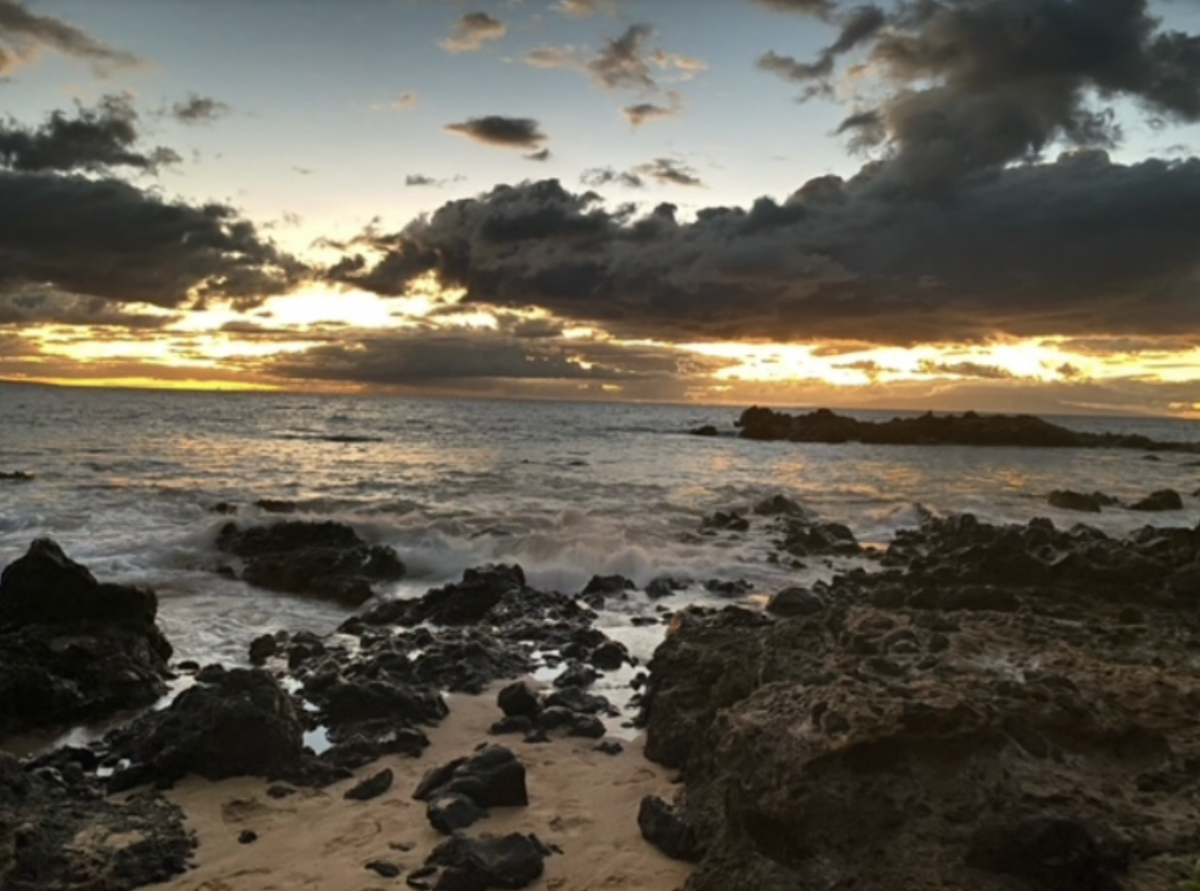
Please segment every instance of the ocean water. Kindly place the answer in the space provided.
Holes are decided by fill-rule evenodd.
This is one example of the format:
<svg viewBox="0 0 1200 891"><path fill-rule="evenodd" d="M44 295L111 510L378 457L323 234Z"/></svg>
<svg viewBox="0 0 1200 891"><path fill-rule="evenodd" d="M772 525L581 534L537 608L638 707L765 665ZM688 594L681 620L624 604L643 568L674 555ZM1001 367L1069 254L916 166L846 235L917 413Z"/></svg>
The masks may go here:
<svg viewBox="0 0 1200 891"><path fill-rule="evenodd" d="M415 596L487 561L519 562L533 585L573 593L597 573L622 573L641 585L663 573L698 583L665 601L670 608L716 598L699 584L708 579L746 579L759 600L788 585L809 583L855 561L816 560L797 570L771 563L771 535L761 522L744 535L699 535L701 518L715 510L743 509L777 492L796 499L824 520L846 523L863 542L885 545L898 529L918 523L920 507L942 514L967 510L991 522L1022 522L1043 515L1066 527L1082 520L1116 535L1150 523L1194 526L1200 519L1200 468L1195 455L1165 454L1153 462L1137 451L833 445L749 442L734 437L735 407L433 400L388 397L111 391L0 385L0 470L33 472L32 483L0 481L0 567L21 555L35 537L50 536L103 580L152 586L160 596L162 622L181 659L242 663L251 638L280 628L328 633L349 613L340 607L258 590L217 575L216 531L230 519L210 511L217 501L240 503L237 522L277 521L250 505L260 497L295 501L299 518L341 519L371 542L394 546L409 567L409 577L380 596ZM1185 494L1185 511L1151 515L1112 508L1101 515L1070 514L1048 507L1044 497L1055 488L1104 491L1127 502L1168 486ZM1142 433L1157 439L1200 442L1200 423L1157 419L1052 418L1075 429ZM659 640L661 628L635 628L631 619L654 608L638 596L603 616L600 624L645 658ZM686 430L709 422L729 434L714 438L686 436Z"/></svg>

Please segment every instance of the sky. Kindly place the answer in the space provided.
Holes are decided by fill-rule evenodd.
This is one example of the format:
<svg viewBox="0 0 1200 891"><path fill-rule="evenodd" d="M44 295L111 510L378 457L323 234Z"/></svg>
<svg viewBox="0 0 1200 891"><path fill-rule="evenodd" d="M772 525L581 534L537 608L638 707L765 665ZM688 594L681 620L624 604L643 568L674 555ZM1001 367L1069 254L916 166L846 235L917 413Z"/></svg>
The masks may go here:
<svg viewBox="0 0 1200 891"><path fill-rule="evenodd" d="M201 0L0 0L0 380L66 384L1002 411L1200 415L1200 0Z"/></svg>

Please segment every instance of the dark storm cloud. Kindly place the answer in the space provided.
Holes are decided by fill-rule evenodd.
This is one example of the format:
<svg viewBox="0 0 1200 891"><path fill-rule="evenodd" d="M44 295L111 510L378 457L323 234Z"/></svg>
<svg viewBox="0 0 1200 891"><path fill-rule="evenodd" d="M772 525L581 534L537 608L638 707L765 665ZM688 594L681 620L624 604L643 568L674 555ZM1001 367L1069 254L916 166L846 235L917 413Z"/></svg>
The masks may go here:
<svg viewBox="0 0 1200 891"><path fill-rule="evenodd" d="M604 209L594 193L572 194L554 180L499 187L479 197L451 202L393 234L366 233L355 247L380 256L350 255L330 271L330 277L385 294L401 294L417 276L432 272L447 287L465 288L468 302L542 307L564 318L601 323L620 333L674 340L758 337L785 340L837 339L869 343L976 342L1002 335L1172 335L1200 329L1195 270L1200 251L1200 159L1120 165L1095 152L1064 156L1054 163L1018 166L963 179L954 203L899 195L874 164L849 181L827 176L809 182L782 204L765 197L749 208L703 207L692 222L680 222L671 204L636 218L630 208Z"/></svg>
<svg viewBox="0 0 1200 891"><path fill-rule="evenodd" d="M0 325L25 326L39 324L51 324L73 326L106 326L138 330L157 330L179 320L180 316L131 312L102 298L77 296L33 289L21 293L9 294L0 293Z"/></svg>
<svg viewBox="0 0 1200 891"><path fill-rule="evenodd" d="M305 267L259 236L256 227L222 204L194 205L170 202L121 180L0 171L0 295L22 294L31 285L47 286L63 292L121 302L142 302L168 308L184 304L192 294L201 298L224 296L247 303L291 289L305 273Z"/></svg>
<svg viewBox="0 0 1200 891"><path fill-rule="evenodd" d="M152 171L163 165L180 162L180 156L171 149L160 147L145 151L135 148L140 139L137 114L127 96L111 95L102 98L94 108L78 106L73 117L56 110L36 129L21 126L11 118L0 123L0 167L22 172L83 170L94 171L121 166Z"/></svg>
<svg viewBox="0 0 1200 891"><path fill-rule="evenodd" d="M917 0L890 4L882 16L872 6L833 15L843 32L816 60L807 64L772 55L765 66L797 80L811 80L822 90L838 56L855 46L863 48L867 59L860 73L874 74L891 93L857 112L842 125L860 147L877 147L885 153L888 176L905 188L935 190L948 188L965 175L1036 157L1056 140L1084 147L1107 147L1120 140L1121 133L1107 102L1117 95L1135 101L1156 124L1200 121L1200 37L1164 29L1145 0Z"/></svg>
<svg viewBox="0 0 1200 891"><path fill-rule="evenodd" d="M353 341L328 344L282 358L270 369L271 373L289 377L380 385L430 384L475 378L618 381L635 377L641 372L626 371L612 365L589 364L586 368L578 362L584 349L566 348L562 344L537 345L528 338L515 338L492 332L416 331L373 335ZM623 355L617 355L616 360L628 359Z"/></svg>
<svg viewBox="0 0 1200 891"><path fill-rule="evenodd" d="M654 180L662 184L688 186L703 186L702 182L693 169L679 161L668 158L658 158L651 162L644 163L634 168L634 173Z"/></svg>
<svg viewBox="0 0 1200 891"><path fill-rule="evenodd" d="M612 184L616 184L631 188L642 188L646 185L644 181L637 173L630 171L618 171L610 167L586 169L580 176L580 182L587 186L596 187Z"/></svg>
<svg viewBox="0 0 1200 891"><path fill-rule="evenodd" d="M540 143L548 138L541 130L537 120L529 118L513 118L496 115L488 115L483 117L471 118L464 122L449 124L443 128L447 131L463 135L485 144L496 146L537 149Z"/></svg>
<svg viewBox="0 0 1200 891"><path fill-rule="evenodd" d="M832 44L825 48L814 62L801 62L791 57L768 51L758 61L759 68L796 82L818 81L805 92L806 97L821 94L831 95L832 91L827 82L836 65L838 58L874 36L888 21L884 11L876 6L868 5L855 8L838 17L841 28L839 35Z"/></svg>
<svg viewBox="0 0 1200 891"><path fill-rule="evenodd" d="M109 46L59 18L33 14L19 0L0 0L0 77L6 76L18 67L34 60L42 49L50 49L76 59L91 63L97 73L103 75L114 69L144 66L144 62L134 54Z"/></svg>
<svg viewBox="0 0 1200 891"><path fill-rule="evenodd" d="M543 148L541 150L527 154L523 157L527 160L538 162L546 162L551 156L551 152L549 148Z"/></svg>
<svg viewBox="0 0 1200 891"><path fill-rule="evenodd" d="M491 16L485 12L472 12L462 15L456 22L452 36L438 43L444 50L454 54L479 51L489 42L502 38L507 32L507 24Z"/></svg>
<svg viewBox="0 0 1200 891"><path fill-rule="evenodd" d="M228 115L231 109L229 105L213 98L192 93L187 99L173 104L170 110L171 116L181 123L192 125L208 123Z"/></svg>

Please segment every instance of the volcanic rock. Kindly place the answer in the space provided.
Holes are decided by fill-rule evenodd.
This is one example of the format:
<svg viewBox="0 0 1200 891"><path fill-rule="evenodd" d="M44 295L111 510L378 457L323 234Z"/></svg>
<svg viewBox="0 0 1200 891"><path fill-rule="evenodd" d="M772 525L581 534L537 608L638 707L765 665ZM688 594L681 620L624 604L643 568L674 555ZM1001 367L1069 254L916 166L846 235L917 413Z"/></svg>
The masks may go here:
<svg viewBox="0 0 1200 891"><path fill-rule="evenodd" d="M1152 512L1157 511L1164 511L1181 510L1183 506L1182 499L1178 492L1170 489L1163 489L1155 492L1130 506L1131 510Z"/></svg>
<svg viewBox="0 0 1200 891"><path fill-rule="evenodd" d="M428 801L440 795L456 793L467 797L480 807L523 806L529 804L525 781L525 768L510 749L490 744L474 756L456 759L427 773L413 794L414 799Z"/></svg>
<svg viewBox="0 0 1200 891"><path fill-rule="evenodd" d="M405 574L404 564L390 547L369 545L347 526L330 521L318 522L288 521L242 529L232 522L225 524L218 535L217 546L222 552L241 558L244 565L240 577L250 584L270 590L312 596L354 606L362 605L374 595L373 583L400 580Z"/></svg>
<svg viewBox="0 0 1200 891"><path fill-rule="evenodd" d="M544 872L544 848L530 836L514 833L501 837L471 838L461 835L451 837L437 847L430 856L428 862L445 868L436 887L442 891L486 891L490 888L517 889L525 887L538 879Z"/></svg>
<svg viewBox="0 0 1200 891"><path fill-rule="evenodd" d="M133 796L121 803L106 797L92 782L51 771L28 772L10 755L0 752L0 887L7 891L122 891L165 881L186 871L196 840L185 828L182 810L155 793Z"/></svg>
<svg viewBox="0 0 1200 891"><path fill-rule="evenodd" d="M1101 503L1097 495L1081 493L1069 490L1056 490L1051 492L1047 499L1049 504L1054 507L1065 510L1097 513L1101 512Z"/></svg>
<svg viewBox="0 0 1200 891"><path fill-rule="evenodd" d="M0 736L42 727L108 717L116 713L149 705L165 694L171 646L155 624L157 598L151 590L98 582L85 567L69 559L53 540L38 539L0 575Z"/></svg>

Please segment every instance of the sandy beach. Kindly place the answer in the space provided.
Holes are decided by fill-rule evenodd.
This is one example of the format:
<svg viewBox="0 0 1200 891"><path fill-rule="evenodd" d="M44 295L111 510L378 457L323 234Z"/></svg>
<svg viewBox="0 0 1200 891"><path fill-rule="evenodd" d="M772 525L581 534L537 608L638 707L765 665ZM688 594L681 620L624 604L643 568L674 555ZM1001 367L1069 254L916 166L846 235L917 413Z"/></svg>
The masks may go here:
<svg viewBox="0 0 1200 891"><path fill-rule="evenodd" d="M547 744L525 744L519 736L493 737L486 730L500 715L493 692L477 697L451 696L449 718L427 732L432 744L421 759L386 757L356 772L356 778L321 790L302 789L283 799L270 798L264 780L244 777L216 783L189 777L168 794L187 813L187 823L199 840L195 868L162 887L182 891L294 891L366 891L404 885L404 879L442 839L425 818L425 803L412 800L412 792L426 771L453 758L469 754L483 742L500 742L513 750L526 767L530 806L492 809L490 817L470 829L469 834L535 833L545 842L563 850L547 859L545 876L529 887L562 891L581 889L641 889L670 891L683 885L690 867L667 858L642 839L635 816L643 795L672 793L669 772L643 758L641 741L623 742L624 751L614 757L594 750L594 740L557 739ZM346 801L342 794L357 781L386 767L395 771L395 783L387 794L365 802ZM364 865L375 859L387 860L404 870L399 878L383 878ZM245 845L237 841L242 830L253 830L258 840Z"/></svg>

